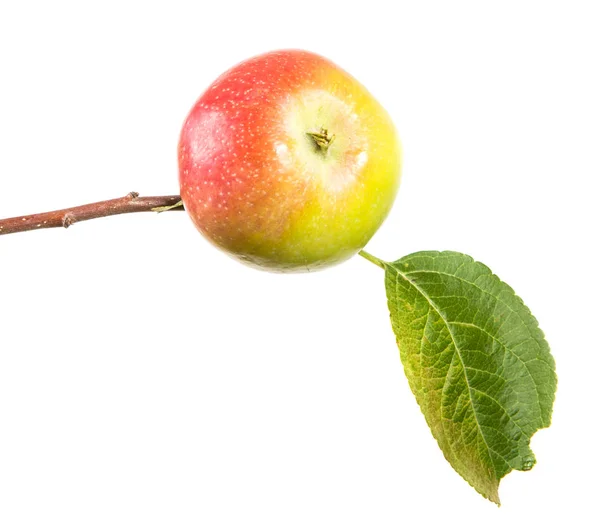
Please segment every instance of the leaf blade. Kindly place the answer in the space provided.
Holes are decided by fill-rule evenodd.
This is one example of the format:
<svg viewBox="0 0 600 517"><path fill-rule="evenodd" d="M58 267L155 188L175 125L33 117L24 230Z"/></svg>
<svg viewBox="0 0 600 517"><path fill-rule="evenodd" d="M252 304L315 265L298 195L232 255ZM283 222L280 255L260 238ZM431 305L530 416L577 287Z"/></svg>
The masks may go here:
<svg viewBox="0 0 600 517"><path fill-rule="evenodd" d="M481 494L499 505L498 487L500 479L513 469L529 470L536 462L528 442L538 429L549 426L556 385L554 362L542 332L528 309L509 286L497 278L487 267L467 256L456 252L417 252L392 263L385 263L386 289L392 324L409 384L432 432L444 454L455 470Z"/></svg>

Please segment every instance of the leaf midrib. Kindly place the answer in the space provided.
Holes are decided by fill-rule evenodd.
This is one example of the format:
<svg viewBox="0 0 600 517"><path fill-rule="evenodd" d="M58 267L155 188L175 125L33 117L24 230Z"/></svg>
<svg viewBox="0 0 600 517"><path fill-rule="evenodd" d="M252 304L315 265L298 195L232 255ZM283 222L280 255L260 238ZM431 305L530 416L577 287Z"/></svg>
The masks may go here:
<svg viewBox="0 0 600 517"><path fill-rule="evenodd" d="M494 466L494 462L491 456L491 449L482 430L473 402L472 391L466 372L466 368L465 363L462 357L454 335L446 319L442 314L441 311L429 296L415 283L398 269L394 267L397 277L401 277L421 294L439 316L448 330L452 343L459 358L463 371L463 373L469 394L469 402L472 409L479 433L484 441L490 464L496 476L496 470ZM441 413L439 418L442 418Z"/></svg>

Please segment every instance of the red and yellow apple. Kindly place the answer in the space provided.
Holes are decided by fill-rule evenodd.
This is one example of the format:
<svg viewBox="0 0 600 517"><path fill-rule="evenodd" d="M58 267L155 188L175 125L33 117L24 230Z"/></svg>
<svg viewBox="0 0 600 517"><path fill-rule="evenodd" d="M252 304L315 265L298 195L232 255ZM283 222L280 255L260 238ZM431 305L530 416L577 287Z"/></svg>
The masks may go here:
<svg viewBox="0 0 600 517"><path fill-rule="evenodd" d="M181 196L186 210L201 233L218 247L242 261L261 268L278 271L307 271L339 263L361 250L381 225L393 205L400 179L401 151L395 128L387 112L355 78L325 58L305 51L286 50L267 53L240 63L218 77L193 106L182 128L178 150Z"/></svg>

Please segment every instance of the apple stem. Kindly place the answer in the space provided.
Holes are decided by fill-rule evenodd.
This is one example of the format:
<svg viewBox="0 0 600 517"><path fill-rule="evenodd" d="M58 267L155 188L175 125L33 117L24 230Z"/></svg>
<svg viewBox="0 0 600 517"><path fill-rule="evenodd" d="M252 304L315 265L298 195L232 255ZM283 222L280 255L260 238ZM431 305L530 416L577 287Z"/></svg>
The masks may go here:
<svg viewBox="0 0 600 517"><path fill-rule="evenodd" d="M374 264L383 269L385 269L385 262L378 258L370 254L364 250L360 250L358 254L370 262Z"/></svg>
<svg viewBox="0 0 600 517"><path fill-rule="evenodd" d="M128 213L145 212L150 211L159 212L171 210L184 210L180 196L175 195L169 196L139 197L138 192L131 192L123 197L55 211L5 219L0 219L0 236L12 233L22 232L40 229L62 227L67 228L76 222L116 215Z"/></svg>
<svg viewBox="0 0 600 517"><path fill-rule="evenodd" d="M308 132L306 133L312 140L318 150L325 154L335 139L335 134L330 136L327 129L322 127L318 132Z"/></svg>

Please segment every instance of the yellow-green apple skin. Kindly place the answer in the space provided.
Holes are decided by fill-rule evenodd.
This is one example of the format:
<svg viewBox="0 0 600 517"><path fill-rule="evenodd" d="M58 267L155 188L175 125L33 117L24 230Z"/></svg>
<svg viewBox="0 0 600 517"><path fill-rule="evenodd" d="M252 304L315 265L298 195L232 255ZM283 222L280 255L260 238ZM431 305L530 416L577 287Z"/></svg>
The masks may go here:
<svg viewBox="0 0 600 517"><path fill-rule="evenodd" d="M302 50L286 50L267 53L242 62L221 75L201 96L191 110L182 128L178 149L180 190L185 208L198 230L217 247L243 262L267 270L285 272L315 270L342 262L361 250L381 225L392 207L400 181L401 149L395 128L387 112L355 78L324 57Z"/></svg>

